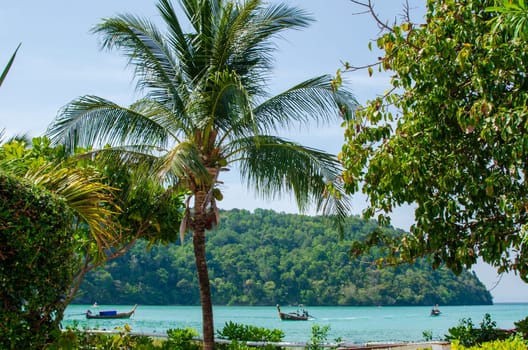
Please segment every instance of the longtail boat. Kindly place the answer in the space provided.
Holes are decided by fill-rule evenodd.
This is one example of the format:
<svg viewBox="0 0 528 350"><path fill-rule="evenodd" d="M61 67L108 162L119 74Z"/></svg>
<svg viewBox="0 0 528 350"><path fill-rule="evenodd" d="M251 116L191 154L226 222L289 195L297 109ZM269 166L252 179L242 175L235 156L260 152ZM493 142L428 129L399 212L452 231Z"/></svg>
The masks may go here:
<svg viewBox="0 0 528 350"><path fill-rule="evenodd" d="M98 313L94 313L90 310L87 310L86 314L86 318L89 319L127 319L129 318L134 314L137 307L137 303L130 311L118 313L117 311L113 310L99 311Z"/></svg>
<svg viewBox="0 0 528 350"><path fill-rule="evenodd" d="M287 313L281 312L280 305L277 305L277 308L280 319L286 321L305 321L313 317L306 311L302 305L299 305L299 307L296 312L291 312Z"/></svg>

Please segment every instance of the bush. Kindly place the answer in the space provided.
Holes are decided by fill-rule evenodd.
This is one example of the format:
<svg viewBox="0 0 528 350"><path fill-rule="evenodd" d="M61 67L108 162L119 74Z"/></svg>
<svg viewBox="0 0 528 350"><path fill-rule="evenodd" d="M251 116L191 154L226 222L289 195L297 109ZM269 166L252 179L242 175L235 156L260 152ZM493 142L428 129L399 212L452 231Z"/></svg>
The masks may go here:
<svg viewBox="0 0 528 350"><path fill-rule="evenodd" d="M492 321L490 315L486 313L483 320L480 324L480 328L475 328L471 318L461 320L458 326L448 329L449 334L445 337L447 341L457 341L461 346L469 347L495 340L504 340L510 335L509 332L502 330L496 328L496 322Z"/></svg>
<svg viewBox="0 0 528 350"><path fill-rule="evenodd" d="M203 344L193 339L198 336L198 332L194 329L188 328L181 329L180 327L176 329L169 329L167 332L168 336L168 340L163 344L163 349L178 350L200 350Z"/></svg>
<svg viewBox="0 0 528 350"><path fill-rule="evenodd" d="M516 332L523 334L523 335L527 340L528 338L528 317L525 318L525 319L514 322L514 324L516 328Z"/></svg>
<svg viewBox="0 0 528 350"><path fill-rule="evenodd" d="M0 172L0 349L40 349L50 343L60 335L60 325L65 307L64 300L71 286L77 262L75 255L74 232L72 228L73 216L64 202L45 190L34 187L14 177Z"/></svg>
<svg viewBox="0 0 528 350"><path fill-rule="evenodd" d="M329 329L330 331L330 326L325 326L313 325L311 329L311 340L307 348L309 350L324 350L324 346L323 346L327 341L328 335Z"/></svg>
<svg viewBox="0 0 528 350"><path fill-rule="evenodd" d="M151 337L133 335L129 333L130 329L127 325L125 329L117 328L115 329L121 332L113 334L90 333L83 330L79 330L75 324L71 327L68 327L53 344L46 348L46 350L90 350L94 349L117 350L129 349L142 350L169 349L180 349L172 347L166 348L156 344Z"/></svg>
<svg viewBox="0 0 528 350"><path fill-rule="evenodd" d="M239 324L229 321L226 324L222 330L217 331L218 336L222 339L227 339L235 342L233 342L232 346L223 346L220 348L235 349L247 348L244 346L237 343L239 342L255 341L268 342L281 342L284 336L284 332L278 329L270 330L265 328L248 325ZM275 349L278 347L271 346L267 346L263 349Z"/></svg>
<svg viewBox="0 0 528 350"><path fill-rule="evenodd" d="M72 326L68 327L52 345L46 348L46 350L78 350L89 350L94 349L117 350L129 349L140 350L198 350L202 349L202 345L201 341L197 340L198 332L192 328L176 329L171 329L167 330L168 340L154 340L147 336L138 336L130 334L130 329L127 325L124 329L117 329L120 333L110 334L92 333L78 329L78 325L74 323ZM225 333L234 334L240 338L253 338L260 334L260 339L265 338L271 339L270 341L279 341L277 337L278 333L283 333L279 330L270 331L266 329L257 327L240 325L230 322ZM229 350L244 350L251 349L244 342L257 339L233 339L231 344L216 344L215 348ZM273 346L266 346L262 349L281 349Z"/></svg>
<svg viewBox="0 0 528 350"><path fill-rule="evenodd" d="M506 350L526 350L528 347L528 342L518 335L505 340L497 340L483 343L479 345L468 347L461 345L459 341L454 341L451 345L451 350Z"/></svg>

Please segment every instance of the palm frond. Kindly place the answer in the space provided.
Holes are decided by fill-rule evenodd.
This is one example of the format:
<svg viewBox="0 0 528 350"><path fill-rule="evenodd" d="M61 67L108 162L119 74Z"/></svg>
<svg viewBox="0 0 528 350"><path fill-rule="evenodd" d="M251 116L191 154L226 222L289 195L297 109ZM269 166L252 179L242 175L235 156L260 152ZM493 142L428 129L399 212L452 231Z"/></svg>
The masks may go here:
<svg viewBox="0 0 528 350"><path fill-rule="evenodd" d="M181 142L169 151L159 157L155 165L154 165L157 173L164 177L168 176L179 179L179 181L185 181L191 177L199 182L206 182L210 180L210 176L201 159L197 147L198 145L191 141L187 140L182 142Z"/></svg>
<svg viewBox="0 0 528 350"><path fill-rule="evenodd" d="M25 133L13 135L6 139L4 143L8 143L16 141L23 143L28 146L30 146L32 143L32 138L27 132ZM1 137L0 138L0 144L1 142ZM0 136L3 136L1 134L0 132Z"/></svg>
<svg viewBox="0 0 528 350"><path fill-rule="evenodd" d="M331 84L333 78L329 75L325 75L307 80L267 100L255 108L254 112L257 124L263 128L263 132L280 131L290 127L294 124L306 124L310 121L324 123L341 118L349 118L358 104L353 95L345 89L334 91Z"/></svg>
<svg viewBox="0 0 528 350"><path fill-rule="evenodd" d="M69 104L59 112L58 116L48 129L47 134L55 144L64 144L71 153L78 147L101 147L107 144L112 145L127 144L130 139L136 144L146 144L164 149L170 137L165 126L160 124L145 108L147 104L143 102L136 103L130 108L124 108L112 102L96 96L83 96ZM151 107L158 104L150 104Z"/></svg>
<svg viewBox="0 0 528 350"><path fill-rule="evenodd" d="M132 15L123 15L113 18L107 19L92 29L93 32L103 37L102 48L112 49L116 48L121 50L128 59L128 63L134 67L139 90L148 89L150 97L158 100L163 103L172 104L174 109L183 110L185 96L179 96L186 91L179 89L175 82L181 82L185 80L181 75L181 70L170 49L165 43L163 35L152 22Z"/></svg>
<svg viewBox="0 0 528 350"><path fill-rule="evenodd" d="M74 211L81 221L87 224L94 239L100 249L109 248L116 238L117 226L112 220L112 216L120 210L113 200L112 191L116 190L98 180L101 180L89 174L79 168L71 168L60 165L55 165L48 163L39 167L28 170L24 177L30 180L36 185L43 187L65 199L69 207Z"/></svg>
<svg viewBox="0 0 528 350"><path fill-rule="evenodd" d="M339 176L341 171L339 163L335 157L325 152L307 147L273 136L257 136L252 138L240 139L231 145L233 150L237 149L239 158L241 174L248 186L253 186L256 192L264 197L275 198L286 192L293 193L300 211L306 211L310 205L322 205L321 197L325 191L326 186Z"/></svg>
<svg viewBox="0 0 528 350"><path fill-rule="evenodd" d="M173 51L178 61L180 70L184 72L184 78L190 80L195 76L199 75L197 63L195 60L195 53L191 43L190 36L183 31L175 10L170 0L160 0L157 6L161 16L168 27L167 38L167 44ZM180 82L184 80L183 76Z"/></svg>
<svg viewBox="0 0 528 350"><path fill-rule="evenodd" d="M185 136L193 133L193 131L196 127L193 123L192 119L185 116L185 111L173 110L168 106L154 99L147 98L145 99L141 99L133 103L129 108L131 110L151 120L162 128L177 142L180 134Z"/></svg>
<svg viewBox="0 0 528 350"><path fill-rule="evenodd" d="M187 19L193 27L195 33L199 33L202 29L203 25L203 19L202 12L206 11L210 8L211 0L179 0L180 5Z"/></svg>
<svg viewBox="0 0 528 350"><path fill-rule="evenodd" d="M139 166L149 168L149 171L152 171L152 167L160 153L160 148L144 144L139 144L137 145L106 146L105 148L84 150L79 153L77 153L71 158L76 159L95 159L102 164L120 164L124 166L134 167L134 169Z"/></svg>
<svg viewBox="0 0 528 350"><path fill-rule="evenodd" d="M242 156L232 161L239 161L241 174L248 187L253 187L256 192L265 198L277 198L286 193L293 193L300 211L305 212L310 208L314 208L334 223L340 234L343 234L345 220L351 211L351 204L349 196L345 192L341 176L342 170L340 164L334 156L322 151L302 146L276 137L266 136L259 136L254 138L240 139L230 145L230 149L234 151L233 156Z"/></svg>
<svg viewBox="0 0 528 350"><path fill-rule="evenodd" d="M165 186L173 186L179 182L181 178L181 173L176 172L168 166L165 158L172 150L165 150L161 153L158 147L150 146L146 144L139 144L137 145L122 145L93 150L84 151L76 155L71 159L85 159L83 158L93 159L97 158L97 162L103 166L108 163L111 167L120 166L134 170L134 178L143 180L148 178Z"/></svg>
<svg viewBox="0 0 528 350"><path fill-rule="evenodd" d="M345 219L351 214L351 203L350 198L346 193L343 180L341 176L337 176L328 182L324 191L315 195L316 199L316 207L318 211L320 210L324 216L332 221L337 229L341 237L343 236L344 232Z"/></svg>
<svg viewBox="0 0 528 350"><path fill-rule="evenodd" d="M215 40L215 48L212 63L213 69L222 70L227 67L239 75L243 84L251 95L264 95L267 87L266 83L272 66L274 52L276 48L272 40L285 30L293 28L297 29L308 26L312 19L305 11L283 4L275 5L265 4L260 0L252 0L223 7L222 19L218 21Z"/></svg>
<svg viewBox="0 0 528 350"><path fill-rule="evenodd" d="M214 129L221 133L230 135L230 137L247 134L247 128L253 128L254 124L252 113L251 98L235 72L226 70L217 72L208 77L202 89L197 89L191 96L188 112L194 119L194 125L201 130L207 130Z"/></svg>

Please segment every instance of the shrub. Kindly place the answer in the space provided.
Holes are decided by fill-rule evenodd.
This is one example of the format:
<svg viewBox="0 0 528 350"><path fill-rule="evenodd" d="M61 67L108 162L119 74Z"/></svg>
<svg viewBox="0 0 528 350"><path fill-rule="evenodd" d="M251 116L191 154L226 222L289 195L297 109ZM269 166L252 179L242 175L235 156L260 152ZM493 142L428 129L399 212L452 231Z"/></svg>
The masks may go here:
<svg viewBox="0 0 528 350"><path fill-rule="evenodd" d="M256 341L267 342L281 342L285 334L282 330L276 329L272 330L255 326L238 324L230 321L227 322L222 330L217 331L218 336L222 339L226 339L234 341L232 346L222 346L223 348L234 349L246 348L243 344L238 344L238 342ZM263 349L275 349L278 347L271 346L267 346Z"/></svg>
<svg viewBox="0 0 528 350"><path fill-rule="evenodd" d="M459 341L454 341L451 345L451 350L514 350L526 350L528 347L528 341L524 340L520 335L518 335L505 340L496 340L489 342L481 343L483 344L468 347L461 345Z"/></svg>
<svg viewBox="0 0 528 350"><path fill-rule="evenodd" d="M180 327L176 329L169 329L167 332L168 336L168 340L163 344L163 349L179 350L198 350L202 348L202 344L194 339L194 338L198 336L198 332L194 329L188 328L181 329Z"/></svg>
<svg viewBox="0 0 528 350"><path fill-rule="evenodd" d="M501 330L496 328L496 322L492 321L490 315L486 313L483 320L480 324L480 328L475 328L471 318L461 320L458 326L448 329L449 334L445 338L449 341L457 341L460 345L468 347L495 340L503 340L510 335L507 331Z"/></svg>
<svg viewBox="0 0 528 350"><path fill-rule="evenodd" d="M422 336L424 340L425 341L432 341L433 337L433 331L431 330L425 330L422 332Z"/></svg>
<svg viewBox="0 0 528 350"><path fill-rule="evenodd" d="M117 350L129 349L142 350L169 349L180 349L178 348L165 348L161 345L157 345L151 337L133 335L129 333L130 329L127 325L125 329L117 328L115 329L121 332L112 334L91 333L84 330L79 330L75 325L67 328L55 342L45 349L48 350L90 350L94 349Z"/></svg>
<svg viewBox="0 0 528 350"><path fill-rule="evenodd" d="M327 342L328 335L329 329L330 331L330 326L325 326L313 325L311 329L311 340L307 348L309 350L322 350L324 349L323 344Z"/></svg>
<svg viewBox="0 0 528 350"><path fill-rule="evenodd" d="M520 333L524 335L524 337L528 339L528 317L525 318L525 319L514 322L514 324L516 328L516 332Z"/></svg>
<svg viewBox="0 0 528 350"><path fill-rule="evenodd" d="M72 227L73 215L63 201L46 191L28 184L17 178L0 172L0 349L40 349L50 343L60 335L60 325L65 307L64 299L71 286L77 262L74 252L75 248L74 235Z"/></svg>

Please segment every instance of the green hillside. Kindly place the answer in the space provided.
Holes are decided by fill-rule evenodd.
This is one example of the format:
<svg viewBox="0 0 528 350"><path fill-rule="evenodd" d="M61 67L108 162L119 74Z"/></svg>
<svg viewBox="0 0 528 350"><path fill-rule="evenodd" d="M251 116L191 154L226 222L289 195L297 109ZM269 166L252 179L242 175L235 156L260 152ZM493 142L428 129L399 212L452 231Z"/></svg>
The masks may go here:
<svg viewBox="0 0 528 350"><path fill-rule="evenodd" d="M303 303L309 305L429 305L437 303L445 305L491 304L493 298L473 273L465 272L457 276L445 269L434 270L423 260L415 264L379 270L375 265L376 256L365 256L360 259L351 259L348 253L352 238L361 236L373 229L375 224L353 217L349 219L344 239L340 241L337 232L323 218L299 215L278 213L273 211L260 209L252 213L245 210L222 211L220 227L208 235L208 259L212 288L213 300L216 305L266 305ZM157 246L147 249L145 243L140 242L125 256L110 262L103 268L88 274L82 286L75 303L133 304L160 304L199 305L199 296L191 241L189 235L183 245Z"/></svg>

